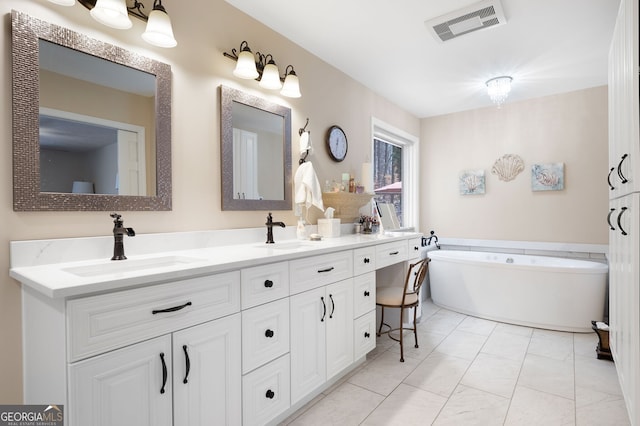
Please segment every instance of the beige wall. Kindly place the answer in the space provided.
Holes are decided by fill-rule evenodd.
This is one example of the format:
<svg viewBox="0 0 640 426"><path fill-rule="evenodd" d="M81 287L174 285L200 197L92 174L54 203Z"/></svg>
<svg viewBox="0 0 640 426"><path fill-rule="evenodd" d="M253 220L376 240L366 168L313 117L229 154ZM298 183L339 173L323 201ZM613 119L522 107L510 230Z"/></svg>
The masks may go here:
<svg viewBox="0 0 640 426"><path fill-rule="evenodd" d="M21 401L21 353L20 284L9 278L9 241L14 240L109 235L112 224L107 212L40 212L20 213L12 211L11 101L10 10L14 9L168 63L172 66L173 81L172 132L173 210L169 212L123 212L125 223L139 233L147 233L261 226L268 212L222 212L220 195L219 86L225 84L292 107L292 127L294 136L308 116L316 153L311 157L320 180L338 178L342 172L360 173L362 163L370 152L371 116L376 117L417 137L420 131L420 121L274 32L234 9L222 0L193 0L187 6L180 0L164 0L163 4L172 18L178 46L170 50L148 47L140 38L144 24L134 19L134 29L126 31L113 30L96 23L80 4L68 9L42 0L1 0L0 10L3 20L0 35L1 62L0 71L0 130L0 207L2 222L0 229L0 386L0 403L17 403ZM246 39L253 50L272 54L283 72L286 64L293 64L300 79L303 97L295 100L280 97L273 92L259 91L256 82L236 80L231 74L235 63L221 54L237 47ZM324 147L324 132L332 124L338 124L346 131L350 145L347 160L338 164L329 160ZM295 225L294 211L274 212L275 220L283 220L289 225Z"/></svg>
<svg viewBox="0 0 640 426"><path fill-rule="evenodd" d="M421 120L421 157L420 222L423 230L434 229L441 237L607 244L608 237L605 219L607 212L608 189L605 177L608 171L607 87L596 88L508 104L499 109L493 107L429 118ZM563 162L565 169L565 189L560 191L531 192L531 164ZM517 154L523 158L526 169L514 180L507 183L490 173L494 162L504 154ZM459 196L458 173L466 169L485 169L486 194Z"/></svg>

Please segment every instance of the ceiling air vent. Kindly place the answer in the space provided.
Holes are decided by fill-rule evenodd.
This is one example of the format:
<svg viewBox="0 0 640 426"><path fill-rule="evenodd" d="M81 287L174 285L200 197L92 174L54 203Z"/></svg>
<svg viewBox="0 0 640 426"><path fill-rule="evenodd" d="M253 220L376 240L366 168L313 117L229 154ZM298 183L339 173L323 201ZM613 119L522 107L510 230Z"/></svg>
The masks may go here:
<svg viewBox="0 0 640 426"><path fill-rule="evenodd" d="M506 19L501 4L499 0L486 0L424 22L437 40L442 42L448 41L461 36L475 31L502 25L506 23Z"/></svg>

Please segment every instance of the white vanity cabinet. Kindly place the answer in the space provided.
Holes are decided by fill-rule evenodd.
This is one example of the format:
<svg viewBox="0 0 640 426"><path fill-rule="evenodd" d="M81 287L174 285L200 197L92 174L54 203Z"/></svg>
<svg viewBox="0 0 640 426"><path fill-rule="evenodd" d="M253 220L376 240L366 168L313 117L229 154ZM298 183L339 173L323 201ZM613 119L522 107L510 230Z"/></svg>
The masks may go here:
<svg viewBox="0 0 640 426"><path fill-rule="evenodd" d="M240 366L240 327L239 314L227 317L153 339L69 365L69 400L75 402L69 406L69 425L170 426L174 423L187 426L204 425L216 423L230 425L241 424Z"/></svg>
<svg viewBox="0 0 640 426"><path fill-rule="evenodd" d="M353 278L342 281L294 295L290 299L291 325L291 401L293 405L353 363Z"/></svg>
<svg viewBox="0 0 640 426"><path fill-rule="evenodd" d="M267 424L290 407L290 364L289 360L290 340L289 295L289 262L280 262L241 269L242 341L242 390L243 419L242 424L246 426Z"/></svg>
<svg viewBox="0 0 640 426"><path fill-rule="evenodd" d="M66 406L68 426L103 425L207 425L224 420L225 424L238 424L241 420L241 373L240 272L235 271L161 284L72 299L49 299L31 290L23 291L23 305L25 336L24 340L25 402L49 404L53 400Z"/></svg>
<svg viewBox="0 0 640 426"><path fill-rule="evenodd" d="M50 261L72 245L77 252L64 252L72 259L83 254L77 244L104 244L104 239L54 242L46 240L12 243L12 276L22 282L24 404L60 404L65 406L65 426L162 426L255 425L276 424L340 378L375 348L375 297L378 268L407 261L407 236L382 235L375 239L355 235L332 239L332 243L305 251L265 249L263 245L207 247L183 257L194 263L149 267L144 272L100 259L69 260L58 265ZM151 247L167 239L179 245L183 235L138 236Z"/></svg>

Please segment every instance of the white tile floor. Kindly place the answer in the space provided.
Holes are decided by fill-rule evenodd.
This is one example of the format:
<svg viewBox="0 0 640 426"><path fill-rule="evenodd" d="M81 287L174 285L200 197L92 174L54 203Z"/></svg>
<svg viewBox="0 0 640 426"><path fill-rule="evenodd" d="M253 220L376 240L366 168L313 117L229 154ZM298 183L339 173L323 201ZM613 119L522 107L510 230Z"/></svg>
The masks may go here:
<svg viewBox="0 0 640 426"><path fill-rule="evenodd" d="M425 303L418 335L420 347L415 350L411 334L405 345L405 363L399 363L399 345L384 335L378 338L376 349L370 353L363 365L287 419L282 425L456 425L569 425L620 426L629 424L613 362L596 359L597 337L595 333L566 333L516 326L480 319L441 309L430 303Z"/></svg>

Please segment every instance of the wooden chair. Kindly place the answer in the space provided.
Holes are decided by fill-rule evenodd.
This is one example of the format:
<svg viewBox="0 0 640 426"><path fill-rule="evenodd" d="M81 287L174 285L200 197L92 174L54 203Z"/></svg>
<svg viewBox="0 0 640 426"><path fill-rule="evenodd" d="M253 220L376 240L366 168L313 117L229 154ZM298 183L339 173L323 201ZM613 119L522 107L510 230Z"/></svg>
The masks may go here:
<svg viewBox="0 0 640 426"><path fill-rule="evenodd" d="M403 343L403 332L410 330L414 331L415 341L415 348L419 348L416 325L417 308L419 303L419 292L422 284L426 277L428 269L429 258L425 258L415 263L409 265L405 280L404 287L395 286L389 287L378 287L376 290L376 305L381 307L381 318L377 336L384 334L388 334L390 338L400 343L400 362L404 362ZM388 324L384 322L384 312L385 308L400 308L400 323L398 328L393 328ZM404 310L414 308L413 328L403 327ZM399 338L394 337L389 333L399 331ZM383 326L388 327L388 330L382 331Z"/></svg>

